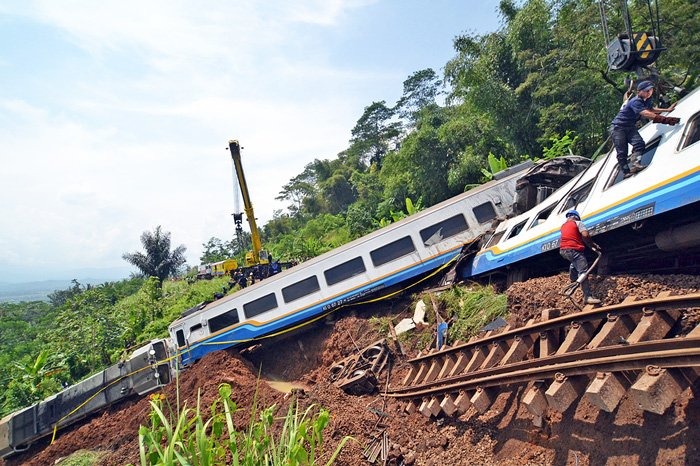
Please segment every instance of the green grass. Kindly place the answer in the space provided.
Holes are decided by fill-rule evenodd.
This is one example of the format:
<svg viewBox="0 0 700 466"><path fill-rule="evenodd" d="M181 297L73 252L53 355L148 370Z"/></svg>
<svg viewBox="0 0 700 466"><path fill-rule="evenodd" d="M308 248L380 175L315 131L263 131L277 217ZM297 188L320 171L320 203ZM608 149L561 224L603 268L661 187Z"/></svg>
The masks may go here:
<svg viewBox="0 0 700 466"><path fill-rule="evenodd" d="M274 416L276 404L258 411L256 394L247 431L239 432L234 429L233 417L240 409L231 398L232 388L227 384L220 384L219 389L220 396L210 408L211 416L205 422L201 409L199 395L195 408L175 406L175 411L164 395L151 395L150 405L149 426L141 426L139 432L140 466L211 466L218 465L253 466L314 466L322 464L319 458L323 456L323 431L331 418L328 411L313 404L302 412L297 403L291 403L286 415L280 418ZM331 465L347 441L355 440L348 436L344 438L325 465ZM281 429L277 435L272 434L274 423L281 423Z"/></svg>

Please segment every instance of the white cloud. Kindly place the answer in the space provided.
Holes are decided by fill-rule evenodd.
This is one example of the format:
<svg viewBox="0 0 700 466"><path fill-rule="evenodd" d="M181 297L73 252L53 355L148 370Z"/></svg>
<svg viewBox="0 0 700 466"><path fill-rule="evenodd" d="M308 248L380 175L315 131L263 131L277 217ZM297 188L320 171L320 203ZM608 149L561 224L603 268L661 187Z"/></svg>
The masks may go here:
<svg viewBox="0 0 700 466"><path fill-rule="evenodd" d="M196 263L203 243L213 235L221 238L233 236L232 170L226 141L238 138L242 144L244 165L259 226L285 205L274 199L283 185L314 158L332 158L347 146L351 129L368 103L386 98L381 87L391 85L399 92L407 71L385 66L366 67L351 61L346 51L335 48L342 43L353 15L382 3L371 0L306 0L297 2L248 0L197 2L168 0L105 2L27 0L2 2L0 28L12 23L15 35L25 27L33 41L17 41L17 50L4 50L0 61L8 86L0 86L0 138L2 145L0 180L0 213L4 231L0 238L0 267L69 268L123 266L122 253L140 250L139 235L159 225L171 232L174 245L186 244L190 263Z"/></svg>

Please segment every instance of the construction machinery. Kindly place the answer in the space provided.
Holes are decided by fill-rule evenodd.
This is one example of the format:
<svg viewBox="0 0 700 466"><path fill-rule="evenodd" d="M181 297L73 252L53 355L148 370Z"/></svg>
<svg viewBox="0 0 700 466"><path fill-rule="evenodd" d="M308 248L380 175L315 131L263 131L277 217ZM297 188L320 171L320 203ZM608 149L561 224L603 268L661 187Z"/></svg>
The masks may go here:
<svg viewBox="0 0 700 466"><path fill-rule="evenodd" d="M637 79L641 79L658 76L656 70L649 68L658 58L661 52L667 50L662 46L658 5L658 0L654 1L655 12L651 0L646 0L650 19L648 30L634 31L626 0L620 0L620 14L626 31L619 34L611 40L609 34L607 20L605 0L598 0L604 37L607 50L608 69L630 72L635 72ZM646 69L650 75L645 74Z"/></svg>
<svg viewBox="0 0 700 466"><path fill-rule="evenodd" d="M250 227L253 251L246 253L245 259L247 267L269 263L269 251L262 249L251 201L241 161L241 148L238 140L229 140L229 147L241 193L242 193L244 205L244 210ZM241 225L242 221L242 213L238 212L234 212L233 216L237 232L242 231Z"/></svg>

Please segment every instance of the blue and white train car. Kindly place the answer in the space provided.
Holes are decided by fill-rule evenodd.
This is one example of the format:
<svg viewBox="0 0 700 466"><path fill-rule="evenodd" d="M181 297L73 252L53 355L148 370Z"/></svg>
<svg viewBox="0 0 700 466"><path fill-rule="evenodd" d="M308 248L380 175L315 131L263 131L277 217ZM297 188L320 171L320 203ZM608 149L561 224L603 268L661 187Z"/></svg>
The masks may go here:
<svg viewBox="0 0 700 466"><path fill-rule="evenodd" d="M554 260L553 251L558 251L561 225L565 222L565 212L575 207L592 235L602 235L595 240L602 245L606 253L615 252L612 257L625 261L625 256L642 258L659 251L687 250L700 245L700 117L700 89L694 91L681 100L670 115L681 119L681 125L648 124L639 131L648 146L641 160L646 169L625 180L618 169L614 150L570 181L534 208L499 225L485 247L476 254L465 276L482 277L490 274L507 272L511 281L518 281L545 267L548 260ZM565 261L557 257L561 269Z"/></svg>
<svg viewBox="0 0 700 466"><path fill-rule="evenodd" d="M188 364L212 351L244 343L319 317L345 304L358 301L391 286L434 270L456 258L464 246L473 242L490 229L494 218L503 218L511 212L516 182L522 171L533 164L529 162L512 168L494 180L292 268L284 272L200 308L192 308L169 326L171 338L183 364Z"/></svg>

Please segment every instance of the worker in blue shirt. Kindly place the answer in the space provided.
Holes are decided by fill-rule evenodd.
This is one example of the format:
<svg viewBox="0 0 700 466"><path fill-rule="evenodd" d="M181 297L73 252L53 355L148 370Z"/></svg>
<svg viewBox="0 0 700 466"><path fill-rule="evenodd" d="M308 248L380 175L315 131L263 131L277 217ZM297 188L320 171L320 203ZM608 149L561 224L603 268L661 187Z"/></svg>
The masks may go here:
<svg viewBox="0 0 700 466"><path fill-rule="evenodd" d="M637 87L637 95L628 101L623 107L612 122L610 132L617 154L618 166L626 178L640 171L644 168L641 164L641 157L645 150L645 143L638 131L637 124L642 117L649 119L656 123L674 125L680 122L679 118L661 116L659 113L670 112L675 108L675 103L666 109L653 107L651 97L654 90L653 84L649 81L641 81ZM628 156L628 144L633 146L631 157L632 166L630 167Z"/></svg>

